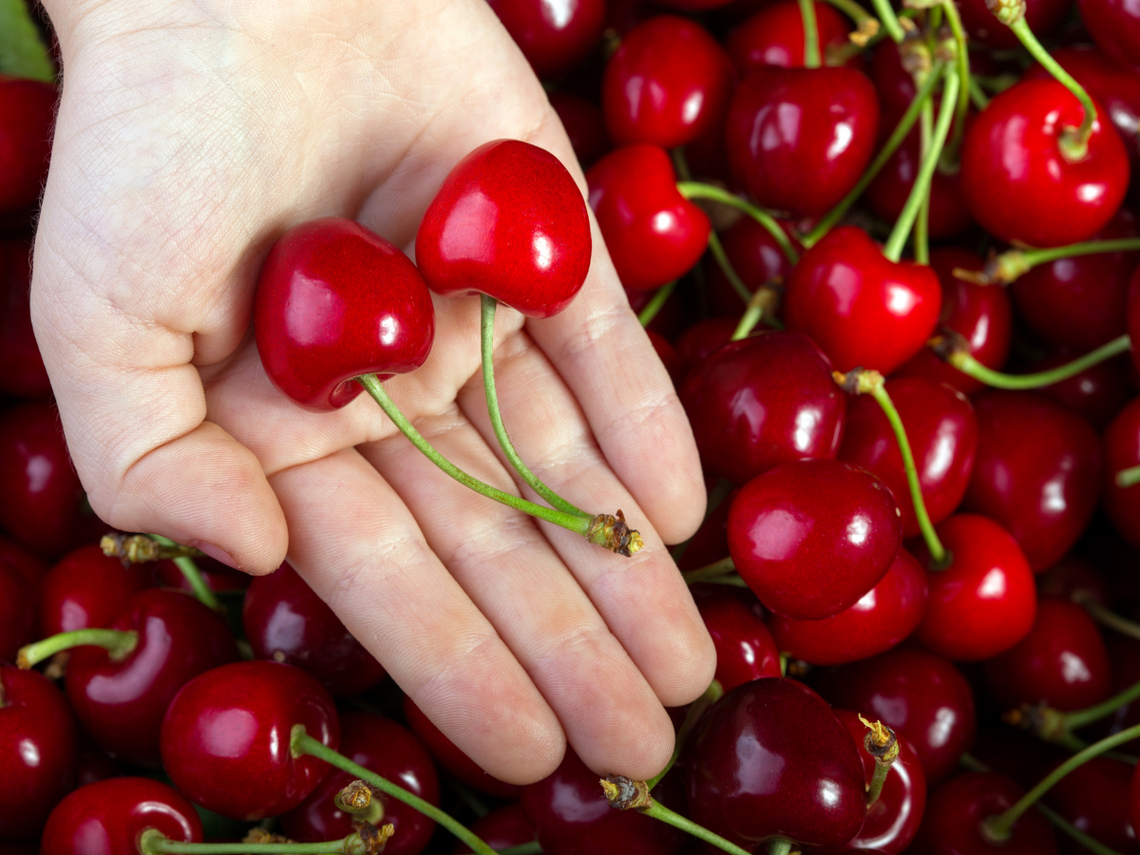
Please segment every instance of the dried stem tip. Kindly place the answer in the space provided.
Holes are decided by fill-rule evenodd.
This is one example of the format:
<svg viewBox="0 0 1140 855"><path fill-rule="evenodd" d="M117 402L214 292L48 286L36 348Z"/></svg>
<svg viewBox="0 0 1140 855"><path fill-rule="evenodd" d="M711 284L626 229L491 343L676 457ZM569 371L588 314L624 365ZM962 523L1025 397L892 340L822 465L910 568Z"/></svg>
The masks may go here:
<svg viewBox="0 0 1140 855"><path fill-rule="evenodd" d="M893 731L879 721L872 722L860 715L858 719L869 729L864 738L864 747L875 759L877 763L888 764L892 763L899 753L899 744Z"/></svg>
<svg viewBox="0 0 1140 855"><path fill-rule="evenodd" d="M590 541L620 555L629 557L643 548L644 542L639 533L628 526L620 508L615 515L601 514L594 517L585 536Z"/></svg>
<svg viewBox="0 0 1140 855"><path fill-rule="evenodd" d="M352 827L357 834L363 846L363 855L379 855L384 849L388 840L394 835L394 824L390 823L377 827L370 824L354 820Z"/></svg>
<svg viewBox="0 0 1140 855"><path fill-rule="evenodd" d="M1005 25L1009 26L1024 18L1026 10L1026 0L986 0L987 7L994 16Z"/></svg>
<svg viewBox="0 0 1140 855"><path fill-rule="evenodd" d="M842 388L847 393L855 395L871 393L883 386L885 381L883 375L876 370L857 367L845 374L838 371L833 371L832 375L834 382Z"/></svg>
<svg viewBox="0 0 1140 855"><path fill-rule="evenodd" d="M601 785L611 807L620 810L626 810L633 809L641 811L647 811L654 804L647 783L643 781L635 781L623 776L610 776L600 780Z"/></svg>
<svg viewBox="0 0 1140 855"><path fill-rule="evenodd" d="M344 811L352 813L361 811L366 809L371 805L373 792L371 785L361 780L355 780L346 785L334 798L337 807Z"/></svg>
<svg viewBox="0 0 1140 855"><path fill-rule="evenodd" d="M126 564L148 563L170 558L188 557L195 558L203 557L204 553L197 549L189 546L163 544L145 534L128 535L120 533L112 533L103 536L100 541L100 548L107 557L118 557Z"/></svg>

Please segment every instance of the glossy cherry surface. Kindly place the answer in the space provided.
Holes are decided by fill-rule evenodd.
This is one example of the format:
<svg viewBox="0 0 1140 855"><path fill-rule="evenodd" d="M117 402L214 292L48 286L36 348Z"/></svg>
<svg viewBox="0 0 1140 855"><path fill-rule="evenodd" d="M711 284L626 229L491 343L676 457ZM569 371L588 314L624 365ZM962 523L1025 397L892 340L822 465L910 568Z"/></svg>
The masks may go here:
<svg viewBox="0 0 1140 855"><path fill-rule="evenodd" d="M741 592L746 596L738 596L733 593L694 592L699 612L713 641L717 655L717 665L714 677L725 691L755 679L781 676L780 649L760 613L759 604L750 592ZM745 597L751 597L752 605Z"/></svg>
<svg viewBox="0 0 1140 855"><path fill-rule="evenodd" d="M807 846L840 846L857 834L866 816L863 767L857 750L845 727L822 698L805 685L789 678L774 677L749 682L724 695L701 719L685 747L689 817L750 851L762 842L779 836Z"/></svg>
<svg viewBox="0 0 1140 855"><path fill-rule="evenodd" d="M194 802L226 817L248 821L279 815L295 806L310 793L330 767L324 762L308 755L292 757L291 736L294 726L303 725L308 735L335 750L339 741L339 723L332 697L316 679L303 670L274 662L249 661L221 666L196 677L182 688L168 708L161 730L161 754L165 770L178 789Z"/></svg>
<svg viewBox="0 0 1140 855"><path fill-rule="evenodd" d="M901 525L897 507L887 488L867 471L832 459L799 460L774 467L743 485L732 502L728 524L729 550L738 572L766 607L777 614L803 619L827 618L853 605L885 575L896 556L901 542Z"/></svg>
<svg viewBox="0 0 1140 855"><path fill-rule="evenodd" d="M563 164L546 150L519 140L496 140L483 144L468 154L451 170L426 210L416 236L416 265L433 292L449 296L484 293L530 317L549 317L563 311L583 285L591 260L591 236L586 204L577 185Z"/></svg>
<svg viewBox="0 0 1140 855"><path fill-rule="evenodd" d="M971 41L992 48L1015 48L1020 46L1020 42L1010 29L999 21L983 0L962 0L959 5L963 25ZM1031 30L1039 37L1044 37L1057 27L1071 7L1070 0L1025 0L1025 19Z"/></svg>
<svg viewBox="0 0 1140 855"><path fill-rule="evenodd" d="M153 588L134 594L108 628L139 633L135 648L122 659L114 659L104 647L82 646L72 649L64 681L69 701L82 727L110 755L133 764L156 768L161 765L159 739L163 718L173 697L188 681L210 669L238 660L237 646L224 619L188 594L174 590Z"/></svg>
<svg viewBox="0 0 1140 855"><path fill-rule="evenodd" d="M1105 457L1105 467L1103 493L1103 506L1116 528L1124 538L1135 545L1140 546L1140 485L1121 487L1116 484L1116 473L1140 465L1140 398L1133 398L1110 423L1103 434L1103 445Z"/></svg>
<svg viewBox="0 0 1140 855"><path fill-rule="evenodd" d="M832 208L855 184L875 151L879 124L879 102L872 83L863 73L847 67L789 68L766 66L754 69L738 85L731 100L725 131L725 146L732 174L762 206L798 217L820 216Z"/></svg>
<svg viewBox="0 0 1140 855"><path fill-rule="evenodd" d="M36 840L54 805L74 786L77 760L77 730L74 718L63 695L50 680L37 671L22 671L10 666L0 665L0 839Z"/></svg>
<svg viewBox="0 0 1140 855"><path fill-rule="evenodd" d="M694 20L675 15L658 14L637 25L626 34L606 66L601 89L602 108L609 136L618 145L642 143L671 148L693 142L723 121L732 86L733 68L728 55L713 36Z"/></svg>
<svg viewBox="0 0 1140 855"><path fill-rule="evenodd" d="M1102 756L1094 758L1070 772L1054 785L1043 797L1043 801L1076 827L1121 855L1138 855L1140 849L1135 832L1128 817L1129 785L1134 772L1132 765L1115 758ZM1081 847L1073 841L1062 840L1060 835L1058 841L1061 852L1077 852Z"/></svg>
<svg viewBox="0 0 1140 855"><path fill-rule="evenodd" d="M805 45L803 19L799 5L795 0L778 0L752 14L732 30L725 40L725 46L739 74L744 75L757 66L777 66L787 68L803 67ZM842 47L847 45L851 24L835 7L823 2L813 2L820 50L825 53L828 47Z"/></svg>
<svg viewBox="0 0 1140 855"><path fill-rule="evenodd" d="M544 80L556 80L562 78L582 62L600 40L605 20L605 0L488 0L488 4L495 12L538 76Z"/></svg>
<svg viewBox="0 0 1140 855"><path fill-rule="evenodd" d="M911 635L925 614L927 599L927 572L906 549L900 548L888 571L879 582L853 605L833 616L819 620L800 620L774 615L768 621L781 651L792 657L816 665L834 665L861 660L890 650Z"/></svg>
<svg viewBox="0 0 1140 855"><path fill-rule="evenodd" d="M535 839L534 832L520 802L514 801L492 810L469 825L470 830L493 849L498 850L529 843ZM473 851L463 841L457 841L452 855L467 855Z"/></svg>
<svg viewBox="0 0 1140 855"><path fill-rule="evenodd" d="M1050 79L1019 82L995 97L966 129L961 152L961 185L966 205L977 222L996 238L1041 247L1059 246L1086 240L1103 228L1118 210L1128 186L1130 166L1122 140L1111 127L1104 107L1099 105L1085 157L1069 161L1061 152L1060 139L1065 128L1080 126L1084 111L1075 97L1057 81Z"/></svg>
<svg viewBox="0 0 1140 855"><path fill-rule="evenodd" d="M1126 0L1077 0L1081 18L1096 43L1107 56L1124 66L1136 68L1140 63L1140 10Z"/></svg>
<svg viewBox="0 0 1140 855"><path fill-rule="evenodd" d="M0 74L0 174L7 176L0 191L0 213L14 212L34 205L39 198L47 174L58 93L57 87L49 83Z"/></svg>
<svg viewBox="0 0 1140 855"><path fill-rule="evenodd" d="M749 337L720 347L693 368L678 392L691 422L705 473L740 484L779 464L804 458L834 458L844 429L847 400L831 377L831 364L808 335L780 331Z"/></svg>
<svg viewBox="0 0 1140 855"><path fill-rule="evenodd" d="M937 276L929 267L906 261L895 263L888 260L866 232L853 226L836 227L802 256L787 283L782 309L788 329L809 334L841 373L861 366L887 375L920 351L934 330L941 311L942 290Z"/></svg>
<svg viewBox="0 0 1140 855"><path fill-rule="evenodd" d="M1002 653L1023 639L1031 630L1036 612L1036 592L1033 573L1019 544L1007 531L988 517L964 513L951 516L936 527L938 538L950 556L950 564L943 569L932 569L928 576L929 592L927 610L914 636L916 642L934 653L958 661L981 661ZM931 557L925 545L921 543L915 555L924 566L931 566Z"/></svg>
<svg viewBox="0 0 1140 855"><path fill-rule="evenodd" d="M361 712L346 712L341 717L341 753L351 760L434 805L439 805L439 785L438 776L428 751L409 730L393 720L376 714ZM281 826L287 837L302 842L315 842L342 838L353 832L352 823L357 817L340 810L333 801L337 793L357 777L333 768L301 803L281 817ZM376 793L372 802L381 804L379 810L368 815L373 825L394 824L394 833L384 849L385 855L416 855L428 846L436 823L413 808L391 797Z"/></svg>
<svg viewBox="0 0 1140 855"><path fill-rule="evenodd" d="M1095 509L1100 489L1102 458L1098 436L1085 419L1038 393L991 390L973 399L980 429L975 463L962 509L990 516L1017 539L1035 572L1055 562L1074 545Z"/></svg>
<svg viewBox="0 0 1140 855"><path fill-rule="evenodd" d="M748 289L753 292L763 285L785 281L793 267L773 236L752 217L744 216L727 229L719 233L722 246L733 269ZM740 294L733 288L718 263L706 264L705 290L710 314L716 316L724 315L739 318L745 306ZM788 220L778 221L795 245L793 224Z"/></svg>
<svg viewBox="0 0 1140 855"><path fill-rule="evenodd" d="M98 545L90 543L72 550L53 565L44 578L40 590L38 633L40 637L91 627L106 627L115 619L127 601L138 592L150 587L149 570L143 565L125 565L118 559L104 555Z"/></svg>
<svg viewBox="0 0 1140 855"><path fill-rule="evenodd" d="M311 588L290 564L285 563L274 572L254 579L247 590L242 607L242 624L255 656L299 667L314 675L335 695L350 695L360 693L377 685L385 675L384 669L348 630L332 610Z"/></svg>
<svg viewBox="0 0 1140 855"><path fill-rule="evenodd" d="M1066 408L1084 417L1098 433L1102 433L1115 416L1123 409L1135 392L1130 377L1130 356L1121 355L1092 366L1068 378L1040 388L1040 392L1056 401ZM1028 372L1043 371L1065 365L1086 352L1065 348L1052 351L1041 358L1027 362L1024 369Z"/></svg>
<svg viewBox="0 0 1140 855"><path fill-rule="evenodd" d="M29 300L31 265L30 253L31 245L23 240L0 240L0 365L5 366L0 376L0 391L22 398L39 398L48 396L51 390L49 378L36 342L31 322Z"/></svg>
<svg viewBox="0 0 1140 855"><path fill-rule="evenodd" d="M255 335L263 366L271 380L292 400L309 409L329 411L345 405L364 389L352 379L363 374L378 374L381 379L413 370L426 360L434 337L434 312L428 287L410 260L394 245L350 220L328 217L296 225L277 240L261 270L254 302Z"/></svg>
<svg viewBox="0 0 1140 855"><path fill-rule="evenodd" d="M163 783L144 777L122 777L93 783L72 792L55 807L47 821L40 849L41 855L121 855L138 852L139 837L148 829L156 829L171 840L200 843L203 839L203 826L195 809L178 791Z"/></svg>
<svg viewBox="0 0 1140 855"><path fill-rule="evenodd" d="M627 288L654 289L682 276L694 267L704 252L711 228L707 215L697 206L683 198L675 187L677 179L668 153L663 148L642 144L635 144L617 148L599 160L586 174L589 190L589 201L621 282Z"/></svg>

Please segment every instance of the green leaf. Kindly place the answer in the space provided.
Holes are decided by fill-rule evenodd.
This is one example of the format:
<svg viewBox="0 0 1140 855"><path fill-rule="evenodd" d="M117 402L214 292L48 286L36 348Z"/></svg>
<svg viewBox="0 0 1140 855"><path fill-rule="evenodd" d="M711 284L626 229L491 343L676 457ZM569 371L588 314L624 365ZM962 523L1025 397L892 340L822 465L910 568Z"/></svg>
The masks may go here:
<svg viewBox="0 0 1140 855"><path fill-rule="evenodd" d="M26 0L0 0L0 73L14 76L51 82L55 81L56 75L47 48L30 14Z"/></svg>

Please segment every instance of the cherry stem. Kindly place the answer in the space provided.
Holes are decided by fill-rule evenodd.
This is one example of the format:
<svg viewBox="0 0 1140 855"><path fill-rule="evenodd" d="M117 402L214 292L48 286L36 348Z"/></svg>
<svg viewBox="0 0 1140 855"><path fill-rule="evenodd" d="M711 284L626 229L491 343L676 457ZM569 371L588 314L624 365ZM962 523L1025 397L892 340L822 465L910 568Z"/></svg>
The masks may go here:
<svg viewBox="0 0 1140 855"><path fill-rule="evenodd" d="M558 494L538 478L519 456L510 439L503 423L496 390L493 362L494 323L498 301L489 295L481 294L481 351L482 371L488 412L494 433L508 461L522 479L553 507L568 514L590 519L593 515L581 510Z"/></svg>
<svg viewBox="0 0 1140 855"><path fill-rule="evenodd" d="M377 851L362 840L360 833L353 833L339 840L311 843L244 843L240 842L218 843L209 843L178 841L166 837L154 828L145 830L139 837L139 851L144 855L162 855L168 853L176 855L240 855L262 853L279 853L283 855L352 855L364 855Z"/></svg>
<svg viewBox="0 0 1140 855"><path fill-rule="evenodd" d="M769 233L777 243L790 263L794 265L798 263L799 257L788 236L773 216L761 208L720 187L700 182L680 181L676 185L679 193L686 199L707 199L720 202L743 212L751 217Z"/></svg>
<svg viewBox="0 0 1140 855"><path fill-rule="evenodd" d="M190 588L195 598L215 612L222 612L223 608L215 593L206 580L197 564L191 556L192 552L170 557L177 567ZM159 535L153 534L149 536L162 546L169 548L189 549L189 547L183 547L171 540ZM200 551L193 550L201 556Z"/></svg>
<svg viewBox="0 0 1140 855"><path fill-rule="evenodd" d="M294 757L307 754L323 760L331 765L364 781L383 793L411 807L444 827L476 853L483 855L494 855L494 850L486 843L462 824L438 807L351 760L307 734L303 725L295 725L291 735L291 751Z"/></svg>
<svg viewBox="0 0 1140 855"><path fill-rule="evenodd" d="M62 632L20 648L17 654L17 666L23 670L27 670L61 652L80 646L96 646L107 650L111 661L117 663L125 659L137 647L139 636L138 631L88 627L84 629Z"/></svg>
<svg viewBox="0 0 1140 855"><path fill-rule="evenodd" d="M1140 237L1123 238L1084 242L1052 248L1014 249L1001 253L988 260L981 274L966 270L960 278L985 284L1009 284L1035 267L1061 259L1087 255L1140 250Z"/></svg>
<svg viewBox="0 0 1140 855"><path fill-rule="evenodd" d="M214 592L205 580L193 559L203 557L204 553L193 547L183 545L157 534L135 534L111 533L103 536L100 541L100 547L104 555L118 558L127 564L146 563L169 559L175 563L196 598L214 611L221 612L222 608Z"/></svg>
<svg viewBox="0 0 1140 855"><path fill-rule="evenodd" d="M1095 600L1084 598L1080 603L1097 622L1125 636L1140 641L1140 625L1112 611Z"/></svg>
<svg viewBox="0 0 1140 855"><path fill-rule="evenodd" d="M851 394L870 394L882 410L889 423L897 441L917 522L931 558L929 570L943 570L950 564L951 556L940 541L926 509L913 452L902 421L885 387L884 378L879 372L865 369L856 369L847 375L834 371L833 376L836 383Z"/></svg>
<svg viewBox="0 0 1140 855"><path fill-rule="evenodd" d="M620 510L614 516L603 514L590 518L542 506L488 485L460 469L440 454L416 429L399 410L375 374L361 376L355 379L364 387L402 433L430 460L447 475L478 493L503 504L564 528L612 551L628 556L642 548L643 543L639 534L626 526Z"/></svg>
<svg viewBox="0 0 1140 855"><path fill-rule="evenodd" d="M907 109L899 120L889 138L849 193L806 234L799 241L804 247L810 248L820 241L842 218L850 208L863 194L866 189L894 154L915 125L924 104L928 102L939 80L944 64L937 60Z"/></svg>
<svg viewBox="0 0 1140 855"><path fill-rule="evenodd" d="M705 712L724 695L724 690L719 681L714 679L710 685L700 697L690 704L681 725L678 729L673 752L669 761L663 770L654 777L645 782L648 792L653 789L675 765L691 732Z"/></svg>
<svg viewBox="0 0 1140 855"><path fill-rule="evenodd" d="M749 852L708 829L669 809L651 797L644 782L635 782L619 776L611 776L602 780L601 784L611 807L621 810L632 809L679 829L709 844L733 855L752 855Z"/></svg>
<svg viewBox="0 0 1140 855"><path fill-rule="evenodd" d="M981 823L983 837L988 841L999 844L1011 838L1013 824L1055 784L1069 773L1089 760L1099 756L1120 745L1140 736L1140 725L1136 725L1109 736L1075 754L1054 769L1020 799L1001 814L988 817Z"/></svg>
<svg viewBox="0 0 1140 855"><path fill-rule="evenodd" d="M731 337L731 341L737 341L748 337L761 320L775 315L779 300L779 295L776 289L768 285L763 285L751 297L745 311Z"/></svg>
<svg viewBox="0 0 1140 855"><path fill-rule="evenodd" d="M883 27L893 41L897 44L905 40L906 34L889 0L872 0L872 5Z"/></svg>
<svg viewBox="0 0 1140 855"><path fill-rule="evenodd" d="M708 242L708 248L717 264L735 292L748 304L751 300L753 293L735 270L723 246L718 234L714 231L710 231Z"/></svg>
<svg viewBox="0 0 1140 855"><path fill-rule="evenodd" d="M1134 486L1140 482L1140 466L1135 466L1117 472L1114 479L1116 486L1123 489Z"/></svg>
<svg viewBox="0 0 1140 855"><path fill-rule="evenodd" d="M894 731L879 721L872 722L859 715L860 720L869 730L864 736L863 747L875 759L875 767L866 795L866 804L868 809L875 804L880 796L891 767L900 752L900 745Z"/></svg>
<svg viewBox="0 0 1140 855"><path fill-rule="evenodd" d="M844 14L856 24L856 31L848 36L853 44L861 48L866 46L869 40L874 37L880 31L880 24L878 20L867 12L861 5L853 0L825 0L832 6Z"/></svg>
<svg viewBox="0 0 1140 855"><path fill-rule="evenodd" d="M918 174L907 200L883 249L884 257L893 262L898 262L924 197L929 194L931 181L946 141L956 108L956 99L960 81L956 70L948 66L945 71L943 98L930 148L925 154Z"/></svg>
<svg viewBox="0 0 1140 855"><path fill-rule="evenodd" d="M792 850L792 841L784 838L775 838L769 842L768 849L768 855L789 855Z"/></svg>
<svg viewBox="0 0 1140 855"><path fill-rule="evenodd" d="M1060 717L1065 729L1069 731L1075 731L1111 715L1119 709L1140 697L1140 680L1122 691L1102 702L1084 709L1060 713Z"/></svg>
<svg viewBox="0 0 1140 855"><path fill-rule="evenodd" d="M676 289L678 280L672 280L656 290L651 298L638 314L638 320L642 327L647 327L657 315Z"/></svg>
<svg viewBox="0 0 1140 855"><path fill-rule="evenodd" d="M804 33L804 67L810 69L817 69L821 66L819 35L818 26L814 6L814 0L798 0L799 9L801 14Z"/></svg>
<svg viewBox="0 0 1140 855"><path fill-rule="evenodd" d="M943 0L941 6L952 33L955 49L955 59L961 84L959 88L955 119L950 138L944 149L941 164L945 171L957 171L957 162L971 101L971 87L966 83L972 80L969 61L968 40L956 3L951 0Z"/></svg>
<svg viewBox="0 0 1140 855"><path fill-rule="evenodd" d="M703 582L713 581L721 577L727 576L736 572L735 566L732 558L728 557L699 568L682 573L683 578L687 585Z"/></svg>
<svg viewBox="0 0 1140 855"><path fill-rule="evenodd" d="M1012 375L992 370L981 363L964 349L960 349L951 343L935 341L935 351L942 345L950 346L950 352L943 356L947 362L959 371L994 388L1010 390L1025 390L1041 388L1074 376L1089 368L1130 350L1131 344L1128 335L1123 335L1064 365L1044 371L1020 375Z"/></svg>
<svg viewBox="0 0 1140 855"><path fill-rule="evenodd" d="M916 262L920 264L929 265L929 215L931 199L931 193L927 192L922 198L914 227L914 257ZM921 111L919 124L920 130L920 156L925 160L930 150L933 128L933 102L929 100L924 103Z"/></svg>

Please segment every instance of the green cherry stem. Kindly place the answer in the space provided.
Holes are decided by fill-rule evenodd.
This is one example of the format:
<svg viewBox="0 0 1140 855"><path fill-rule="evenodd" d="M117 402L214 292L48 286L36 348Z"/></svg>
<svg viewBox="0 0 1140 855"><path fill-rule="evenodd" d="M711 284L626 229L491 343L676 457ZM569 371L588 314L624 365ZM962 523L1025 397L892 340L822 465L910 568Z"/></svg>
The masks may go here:
<svg viewBox="0 0 1140 855"><path fill-rule="evenodd" d="M740 277L731 262L716 231L712 229L709 234L708 243L709 250L717 264L735 292L748 304L752 297L752 292Z"/></svg>
<svg viewBox="0 0 1140 855"><path fill-rule="evenodd" d="M917 216L914 225L914 239L913 244L915 261L920 264L929 265L929 216L931 200L931 192L922 196ZM920 146L921 157L925 159L930 150L933 127L933 102L928 100L923 106L920 116L919 124L921 141Z"/></svg>
<svg viewBox="0 0 1140 855"><path fill-rule="evenodd" d="M1115 713L1120 708L1140 698L1140 680L1122 691L1098 704L1079 710L1060 713L1064 728L1070 731L1075 731Z"/></svg>
<svg viewBox="0 0 1140 855"><path fill-rule="evenodd" d="M27 670L61 652L80 646L96 646L107 650L112 662L121 662L137 647L139 635L137 631L90 627L82 629L58 633L20 648L17 654L17 666L23 670Z"/></svg>
<svg viewBox="0 0 1140 855"><path fill-rule="evenodd" d="M933 349L952 366L963 373L992 387L1009 390L1022 390L1035 389L1065 380L1091 367L1130 350L1131 346L1129 337L1125 334L1064 365L1044 371L1020 375L1005 374L988 368L967 352L961 342L951 337L936 337L932 342Z"/></svg>
<svg viewBox="0 0 1140 855"><path fill-rule="evenodd" d="M707 199L720 202L741 211L751 217L769 233L777 243L790 263L794 265L798 263L799 257L788 236L773 216L761 208L724 189L706 183L689 181L680 181L676 185L679 193L686 199Z"/></svg>
<svg viewBox="0 0 1140 855"><path fill-rule="evenodd" d="M648 327L672 295L676 289L678 280L672 280L656 290L651 298L638 314L639 323L644 327Z"/></svg>
<svg viewBox="0 0 1140 855"><path fill-rule="evenodd" d="M478 493L503 504L564 528L610 550L627 557L642 548L644 544L639 534L627 526L620 510L614 515L600 514L591 518L539 505L486 484L460 469L440 454L418 431L399 410L389 396L376 375L364 375L356 378L409 441L440 469L455 480Z"/></svg>
<svg viewBox="0 0 1140 855"><path fill-rule="evenodd" d="M792 851L792 841L782 838L775 838L769 842L767 855L789 855Z"/></svg>
<svg viewBox="0 0 1140 855"><path fill-rule="evenodd" d="M1122 635L1140 641L1140 625L1112 611L1103 605L1091 599L1081 599L1081 604L1097 622L1109 628Z"/></svg>
<svg viewBox="0 0 1140 855"><path fill-rule="evenodd" d="M960 81L956 70L949 66L945 72L943 98L929 151L925 153L923 161L909 196L883 249L883 256L893 262L898 262L924 197L929 196L930 184L946 141L956 108L956 99Z"/></svg>
<svg viewBox="0 0 1140 855"><path fill-rule="evenodd" d="M1060 247L1050 248L1011 249L989 258L980 272L958 268L953 271L956 278L983 285L1012 283L1035 267L1061 259L1086 255L1140 250L1140 237L1123 238L1083 242Z"/></svg>
<svg viewBox="0 0 1140 855"><path fill-rule="evenodd" d="M856 24L856 30L848 36L853 45L859 48L864 48L879 32L881 28L880 22L858 3L853 0L825 0L832 6L844 14Z"/></svg>
<svg viewBox="0 0 1140 855"><path fill-rule="evenodd" d="M1140 466L1135 466L1117 472L1114 479L1116 486L1122 488L1128 488L1140 483Z"/></svg>
<svg viewBox="0 0 1140 855"><path fill-rule="evenodd" d="M358 831L340 840L311 843L206 843L178 841L166 837L156 829L150 828L140 835L138 846L141 855L247 855L261 855L267 853L286 855L366 855L379 851L365 842Z"/></svg>
<svg viewBox="0 0 1140 855"><path fill-rule="evenodd" d="M763 285L751 297L745 311L731 337L731 341L737 341L749 336L761 320L765 320L775 316L780 297L778 289L770 285Z"/></svg>
<svg viewBox="0 0 1140 855"><path fill-rule="evenodd" d="M893 155L914 126L925 103L929 101L945 66L941 61L935 61L913 100L898 122L886 142L849 193L806 234L801 238L800 243L806 248L810 248L820 241L842 218L863 193Z"/></svg>
<svg viewBox="0 0 1140 855"><path fill-rule="evenodd" d="M381 792L413 808L445 828L479 855L494 855L494 849L443 810L366 768L356 763L307 734L303 725L295 725L291 735L291 751L294 757L309 755L323 760L335 768L342 770L369 784Z"/></svg>
<svg viewBox="0 0 1140 855"><path fill-rule="evenodd" d="M216 612L222 612L223 609L215 593L206 580L197 564L190 553L173 556L171 560L177 567L196 598L205 605ZM151 534L151 538L161 545L170 548L180 548L180 545L169 539L159 535Z"/></svg>
<svg viewBox="0 0 1140 855"><path fill-rule="evenodd" d="M735 565L731 556L720 560L696 569L683 572L682 576L687 585L716 580L736 573Z"/></svg>
<svg viewBox="0 0 1140 855"><path fill-rule="evenodd" d="M906 37L906 33L889 0L872 0L872 6L882 25L892 40L897 44L902 42Z"/></svg>
<svg viewBox="0 0 1140 855"><path fill-rule="evenodd" d="M118 558L127 563L147 563L168 559L174 562L196 598L205 605L215 611L221 612L223 608L193 558L205 556L200 550L181 544L157 534L134 534L112 533L103 536L100 541L100 547L105 556Z"/></svg>
<svg viewBox="0 0 1140 855"><path fill-rule="evenodd" d="M497 396L493 364L494 360L493 347L495 314L498 302L495 298L482 294L481 298L481 359L486 401L489 415L494 433L508 461L522 479L553 507L565 513L589 519L593 516L564 499L538 478L519 456L504 426Z"/></svg>
<svg viewBox="0 0 1140 855"><path fill-rule="evenodd" d="M667 808L652 798L646 782L636 781L620 776L612 776L599 780L611 808L621 810L636 810L655 819L664 822L732 855L752 855L749 852L708 829Z"/></svg>
<svg viewBox="0 0 1140 855"><path fill-rule="evenodd" d="M804 67L810 69L818 69L821 64L819 35L817 21L814 6L814 0L798 0L804 31Z"/></svg>

